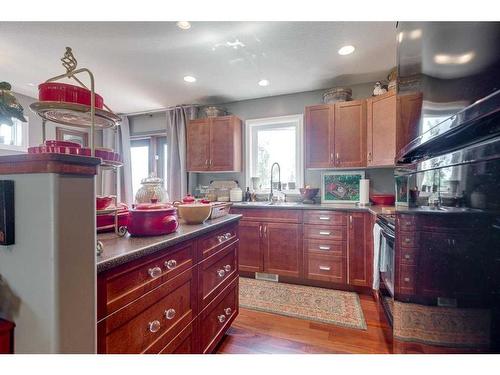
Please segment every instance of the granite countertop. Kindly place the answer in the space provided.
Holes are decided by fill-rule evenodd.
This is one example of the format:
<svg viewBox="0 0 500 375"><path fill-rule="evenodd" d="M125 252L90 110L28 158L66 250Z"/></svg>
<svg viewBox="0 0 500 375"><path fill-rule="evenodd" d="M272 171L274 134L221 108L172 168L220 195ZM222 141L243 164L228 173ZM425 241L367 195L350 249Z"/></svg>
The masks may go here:
<svg viewBox="0 0 500 375"><path fill-rule="evenodd" d="M230 214L220 218L209 220L202 224L194 225L180 224L177 231L168 235L147 237L133 237L128 234L123 237L118 237L113 233L107 233L99 234L96 238L103 243L104 252L97 258L97 272L99 273L130 261L153 253L186 240L199 236L223 226L229 223L238 221L243 215Z"/></svg>
<svg viewBox="0 0 500 375"><path fill-rule="evenodd" d="M380 206L376 205L364 206L358 206L354 204L308 204L291 202L289 203L267 204L258 202L251 202L247 203L241 202L237 203L235 202L232 207L250 209L254 208L273 209L290 209L313 210L350 211L369 212L375 215L385 213L394 213L394 206Z"/></svg>

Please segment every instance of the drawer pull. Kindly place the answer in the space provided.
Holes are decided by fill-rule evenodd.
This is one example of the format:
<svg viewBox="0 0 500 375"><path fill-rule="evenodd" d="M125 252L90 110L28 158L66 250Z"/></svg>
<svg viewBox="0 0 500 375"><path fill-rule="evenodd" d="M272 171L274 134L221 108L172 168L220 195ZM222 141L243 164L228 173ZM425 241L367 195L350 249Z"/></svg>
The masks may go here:
<svg viewBox="0 0 500 375"><path fill-rule="evenodd" d="M327 246L319 245L319 249L322 250L329 250L331 249L330 246Z"/></svg>
<svg viewBox="0 0 500 375"><path fill-rule="evenodd" d="M319 216L319 220L329 221L330 219L330 217L328 216Z"/></svg>
<svg viewBox="0 0 500 375"><path fill-rule="evenodd" d="M225 276L225 271L224 269L220 269L218 270L217 271L217 275L222 278Z"/></svg>
<svg viewBox="0 0 500 375"><path fill-rule="evenodd" d="M220 315L219 314L218 319L220 323L224 323L226 319L226 316L224 315Z"/></svg>
<svg viewBox="0 0 500 375"><path fill-rule="evenodd" d="M410 238L406 238L405 237L404 242L408 244L409 242L410 244L411 240Z"/></svg>
<svg viewBox="0 0 500 375"><path fill-rule="evenodd" d="M410 280L410 278L409 277L405 277L404 280L405 282L409 282Z"/></svg>
<svg viewBox="0 0 500 375"><path fill-rule="evenodd" d="M329 231L319 231L320 236L321 235L325 235L327 236L331 235L331 232Z"/></svg>
<svg viewBox="0 0 500 375"><path fill-rule="evenodd" d="M319 266L319 269L325 271L329 271L332 269L328 266Z"/></svg>
<svg viewBox="0 0 500 375"><path fill-rule="evenodd" d="M229 265L225 265L224 268L225 272L230 272L232 268L231 265L227 264Z"/></svg>
<svg viewBox="0 0 500 375"><path fill-rule="evenodd" d="M171 308L165 311L165 315L166 319L170 320L174 318L176 313L175 309Z"/></svg>
<svg viewBox="0 0 500 375"><path fill-rule="evenodd" d="M224 310L226 315L229 316L231 315L232 311L232 309L228 307L229 308L225 308Z"/></svg>
<svg viewBox="0 0 500 375"><path fill-rule="evenodd" d="M156 278L160 276L162 272L161 268L157 266L153 268L151 268L148 270L148 274L149 274L151 278Z"/></svg>
<svg viewBox="0 0 500 375"><path fill-rule="evenodd" d="M160 322L157 320L155 320L151 322L150 321L148 325L149 329L150 332L154 333L158 332L161 326Z"/></svg>
<svg viewBox="0 0 500 375"><path fill-rule="evenodd" d="M224 236L226 240L231 238L232 236L232 234L228 232L228 234L227 232Z"/></svg>
<svg viewBox="0 0 500 375"><path fill-rule="evenodd" d="M169 260L165 262L165 266L170 270L174 269L177 265L177 264L176 260L172 260L174 259L170 260Z"/></svg>
<svg viewBox="0 0 500 375"><path fill-rule="evenodd" d="M217 236L219 243L223 242L225 239L226 241L226 239L225 235L221 235Z"/></svg>
<svg viewBox="0 0 500 375"><path fill-rule="evenodd" d="M405 254L405 259L410 259L411 258L410 254Z"/></svg>

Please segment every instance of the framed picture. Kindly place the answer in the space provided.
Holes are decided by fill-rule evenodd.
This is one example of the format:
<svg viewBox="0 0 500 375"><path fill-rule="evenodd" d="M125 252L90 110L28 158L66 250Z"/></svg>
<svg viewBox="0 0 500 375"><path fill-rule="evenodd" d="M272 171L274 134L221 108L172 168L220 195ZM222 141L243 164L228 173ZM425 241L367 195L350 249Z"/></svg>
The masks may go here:
<svg viewBox="0 0 500 375"><path fill-rule="evenodd" d="M65 141L69 141L79 143L83 147L88 147L88 134L87 132L70 129L60 127L56 127L56 140Z"/></svg>
<svg viewBox="0 0 500 375"><path fill-rule="evenodd" d="M362 171L329 171L327 172L323 172L321 178L321 203L358 203L360 198L359 191L360 180L364 178L366 172Z"/></svg>

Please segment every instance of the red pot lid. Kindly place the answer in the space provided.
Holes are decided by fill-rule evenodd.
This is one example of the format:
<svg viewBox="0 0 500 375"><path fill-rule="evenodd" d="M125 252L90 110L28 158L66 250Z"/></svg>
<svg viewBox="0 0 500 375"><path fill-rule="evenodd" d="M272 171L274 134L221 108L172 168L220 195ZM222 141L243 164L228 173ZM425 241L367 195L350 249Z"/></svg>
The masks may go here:
<svg viewBox="0 0 500 375"><path fill-rule="evenodd" d="M141 203L136 205L133 211L150 212L166 211L170 211L175 214L176 209L175 207L169 204L165 203Z"/></svg>
<svg viewBox="0 0 500 375"><path fill-rule="evenodd" d="M182 199L183 203L193 203L195 202L195 198L189 194Z"/></svg>

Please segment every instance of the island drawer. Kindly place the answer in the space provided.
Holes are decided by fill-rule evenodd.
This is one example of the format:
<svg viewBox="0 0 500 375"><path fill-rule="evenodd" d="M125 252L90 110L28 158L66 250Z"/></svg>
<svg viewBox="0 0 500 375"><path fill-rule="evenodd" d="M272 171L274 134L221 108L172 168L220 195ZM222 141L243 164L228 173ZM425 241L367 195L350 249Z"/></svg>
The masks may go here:
<svg viewBox="0 0 500 375"><path fill-rule="evenodd" d="M306 276L309 279L345 284L347 280L346 274L347 270L347 263L345 257L331 255L311 254L307 254L306 257L307 261Z"/></svg>
<svg viewBox="0 0 500 375"><path fill-rule="evenodd" d="M309 239L329 240L338 241L346 241L346 227L342 226L334 226L314 225L304 224L304 238Z"/></svg>
<svg viewBox="0 0 500 375"><path fill-rule="evenodd" d="M238 313L238 278L235 278L201 313L198 318L200 330L200 347L202 353L211 353L232 322L236 317Z"/></svg>
<svg viewBox="0 0 500 375"><path fill-rule="evenodd" d="M306 253L316 253L333 255L340 256L346 256L346 241L317 240L315 239L304 239L304 249Z"/></svg>
<svg viewBox="0 0 500 375"><path fill-rule="evenodd" d="M218 293L227 286L233 278L237 276L238 272L238 260L237 256L238 244L237 242L228 245L219 252L204 260L199 267L199 289L198 291L199 295L200 309L202 309L209 304Z"/></svg>
<svg viewBox="0 0 500 375"><path fill-rule="evenodd" d="M191 323L186 327L166 346L157 354L195 354L194 339L195 336L194 331L194 323Z"/></svg>
<svg viewBox="0 0 500 375"><path fill-rule="evenodd" d="M189 269L180 275L168 281L157 288L98 323L98 353L127 353L131 354L148 353L158 353L179 333L190 323L196 313L195 284L196 277L194 269Z"/></svg>
<svg viewBox="0 0 500 375"><path fill-rule="evenodd" d="M304 211L303 218L303 222L306 224L332 225L341 226L345 226L347 222L347 218L345 213L341 212L316 210L310 210Z"/></svg>
<svg viewBox="0 0 500 375"><path fill-rule="evenodd" d="M398 238L400 242L401 247L408 248L410 248L417 247L418 243L417 242L417 238L418 236L417 232L410 232L400 231L398 234Z"/></svg>
<svg viewBox="0 0 500 375"><path fill-rule="evenodd" d="M198 252L202 254L201 257L203 259L207 258L215 253L228 244L237 240L238 236L238 225L232 225L230 226L226 226L216 231L210 233L204 236L198 240Z"/></svg>
<svg viewBox="0 0 500 375"><path fill-rule="evenodd" d="M102 318L114 312L165 282L175 277L184 271L192 267L194 263L194 246L192 242L185 242L177 245L165 251L131 262L102 273L98 277L98 284L100 301L99 305L104 307L104 311L99 311L98 318Z"/></svg>

